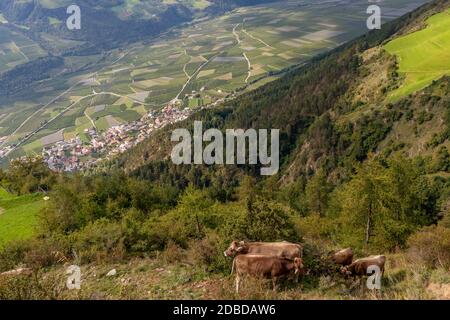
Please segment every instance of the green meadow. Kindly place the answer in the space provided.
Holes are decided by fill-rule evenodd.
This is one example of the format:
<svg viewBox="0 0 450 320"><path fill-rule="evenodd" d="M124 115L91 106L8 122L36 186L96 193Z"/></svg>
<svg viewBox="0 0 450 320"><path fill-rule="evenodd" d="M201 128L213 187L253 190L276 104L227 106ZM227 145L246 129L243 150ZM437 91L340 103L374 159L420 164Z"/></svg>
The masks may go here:
<svg viewBox="0 0 450 320"><path fill-rule="evenodd" d="M36 194L20 196L12 195L0 187L0 247L11 241L28 239L33 235L37 220L37 216L40 210L44 206L44 201L41 194Z"/></svg>
<svg viewBox="0 0 450 320"><path fill-rule="evenodd" d="M395 100L428 86L432 81L450 73L450 10L434 15L427 20L427 26L422 30L407 35L394 40L388 43L385 48L390 54L394 54L398 57L399 67L399 72L405 76L405 80L402 86L391 93L390 99Z"/></svg>

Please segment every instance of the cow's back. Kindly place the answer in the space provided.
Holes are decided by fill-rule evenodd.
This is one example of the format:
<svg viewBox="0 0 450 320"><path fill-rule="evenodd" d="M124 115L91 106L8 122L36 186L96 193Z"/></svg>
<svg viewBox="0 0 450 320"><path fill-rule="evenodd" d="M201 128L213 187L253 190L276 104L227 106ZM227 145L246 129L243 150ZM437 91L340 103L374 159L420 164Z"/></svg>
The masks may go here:
<svg viewBox="0 0 450 320"><path fill-rule="evenodd" d="M353 261L353 250L350 248L346 248L335 253L332 257L333 262L339 265L344 265L342 266L350 265Z"/></svg>
<svg viewBox="0 0 450 320"><path fill-rule="evenodd" d="M297 258L302 258L302 247L297 244L285 242L278 242L266 243L259 242L255 243L248 243L248 254L274 256L282 258L292 259Z"/></svg>
<svg viewBox="0 0 450 320"><path fill-rule="evenodd" d="M352 265L354 265L354 272L359 275L367 275L368 268L372 266L376 266L380 268L381 271L384 271L386 258L383 254L378 256L371 256L367 258L364 258L356 260Z"/></svg>

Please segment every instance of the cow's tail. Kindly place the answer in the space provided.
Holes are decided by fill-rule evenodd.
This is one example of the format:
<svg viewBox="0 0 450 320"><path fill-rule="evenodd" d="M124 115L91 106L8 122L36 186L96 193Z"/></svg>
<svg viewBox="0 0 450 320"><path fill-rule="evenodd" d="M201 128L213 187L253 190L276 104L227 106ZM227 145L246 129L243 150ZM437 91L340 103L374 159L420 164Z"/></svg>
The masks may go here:
<svg viewBox="0 0 450 320"><path fill-rule="evenodd" d="M233 275L235 267L235 259L236 261L235 257L233 260L231 274L229 275Z"/></svg>

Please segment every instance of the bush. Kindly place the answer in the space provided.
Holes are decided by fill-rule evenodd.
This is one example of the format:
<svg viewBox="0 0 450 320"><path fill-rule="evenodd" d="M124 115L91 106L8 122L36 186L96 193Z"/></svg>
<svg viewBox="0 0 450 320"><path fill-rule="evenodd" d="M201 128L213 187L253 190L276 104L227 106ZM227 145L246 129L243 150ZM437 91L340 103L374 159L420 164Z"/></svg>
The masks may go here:
<svg viewBox="0 0 450 320"><path fill-rule="evenodd" d="M245 221L244 229L246 235L249 240L260 241L277 241L282 240L299 242L300 240L296 232L295 227L288 209L277 203L272 201L269 201L259 198L249 205L249 206Z"/></svg>
<svg viewBox="0 0 450 320"><path fill-rule="evenodd" d="M173 242L169 241L166 248L162 253L160 256L161 259L164 263L169 264L185 261L186 259L186 254L185 250Z"/></svg>
<svg viewBox="0 0 450 320"><path fill-rule="evenodd" d="M30 244L30 249L24 253L23 261L26 266L36 270L58 264L67 262L69 259L70 246L66 237L54 235L46 238L41 238L33 240Z"/></svg>
<svg viewBox="0 0 450 320"><path fill-rule="evenodd" d="M205 271L210 272L229 274L232 259L224 257L223 252L228 245L227 240L222 238L216 234L211 232L206 237L199 241L191 241L189 245L188 256L191 262L196 266L202 266Z"/></svg>
<svg viewBox="0 0 450 320"><path fill-rule="evenodd" d="M424 228L410 237L408 242L409 246L409 255L412 259L420 261L428 266L433 268L442 267L447 269L450 268L450 229L440 226L430 226Z"/></svg>
<svg viewBox="0 0 450 320"><path fill-rule="evenodd" d="M10 276L0 276L0 300L54 300L60 298L61 294L65 288L65 275L49 275L43 276L43 274L36 272L30 275Z"/></svg>
<svg viewBox="0 0 450 320"><path fill-rule="evenodd" d="M20 264L22 264L26 253L31 247L31 243L27 241L16 241L8 244L5 248L0 251L0 272L7 271L16 268Z"/></svg>
<svg viewBox="0 0 450 320"><path fill-rule="evenodd" d="M95 261L97 262L114 261L122 260L125 254L124 243L124 236L120 224L116 222L111 222L108 220L103 218L89 224L84 228L74 233L69 236L73 249L77 253L78 257L83 263Z"/></svg>

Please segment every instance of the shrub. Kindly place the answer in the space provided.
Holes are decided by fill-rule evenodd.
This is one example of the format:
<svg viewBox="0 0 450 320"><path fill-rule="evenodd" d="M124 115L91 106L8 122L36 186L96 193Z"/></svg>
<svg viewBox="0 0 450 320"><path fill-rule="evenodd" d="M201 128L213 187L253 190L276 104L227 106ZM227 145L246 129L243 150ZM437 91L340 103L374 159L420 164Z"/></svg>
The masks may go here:
<svg viewBox="0 0 450 320"><path fill-rule="evenodd" d="M185 261L186 256L186 252L179 246L175 243L171 241L169 241L165 249L160 256L161 259L164 263L169 264Z"/></svg>
<svg viewBox="0 0 450 320"><path fill-rule="evenodd" d="M68 258L69 248L68 238L53 235L45 238L38 238L31 240L23 241L19 241L11 243L4 249L0 253L0 271L8 271L20 267L24 265L35 270L53 265L55 264L67 262Z"/></svg>
<svg viewBox="0 0 450 320"><path fill-rule="evenodd" d="M84 228L74 233L69 236L73 249L77 253L78 257L83 263L95 261L99 262L110 261L116 261L124 258L125 253L122 229L119 223L110 221L103 218L89 224Z"/></svg>
<svg viewBox="0 0 450 320"><path fill-rule="evenodd" d="M205 271L210 272L224 273L229 274L230 271L231 259L225 257L222 252L223 252L228 244L226 239L222 239L217 233L209 232L206 237L199 241L191 241L189 245L188 256L191 262L196 266L202 266Z"/></svg>
<svg viewBox="0 0 450 320"><path fill-rule="evenodd" d="M0 277L0 300L54 300L60 298L61 294L65 288L64 274L60 275L48 275L44 276L40 273L34 273L30 275L10 276L4 276Z"/></svg>
<svg viewBox="0 0 450 320"><path fill-rule="evenodd" d="M450 229L440 226L430 226L424 228L410 237L408 243L410 247L409 250L409 254L412 259L420 261L428 266L433 268L442 267L447 269L450 268Z"/></svg>
<svg viewBox="0 0 450 320"><path fill-rule="evenodd" d="M17 266L23 262L25 254L31 247L31 243L24 241L15 241L10 243L4 248L0 252L0 272L7 271L13 269Z"/></svg>
<svg viewBox="0 0 450 320"><path fill-rule="evenodd" d="M25 252L23 260L26 266L36 270L54 265L60 263L64 263L68 261L68 253L70 252L69 248L70 248L67 238L62 236L53 235L48 237L36 239L31 242L30 249Z"/></svg>
<svg viewBox="0 0 450 320"><path fill-rule="evenodd" d="M259 198L250 204L245 221L245 232L248 239L258 241L271 241L284 240L299 241L299 238L296 233L295 227L288 209L277 203L272 201L269 201Z"/></svg>

